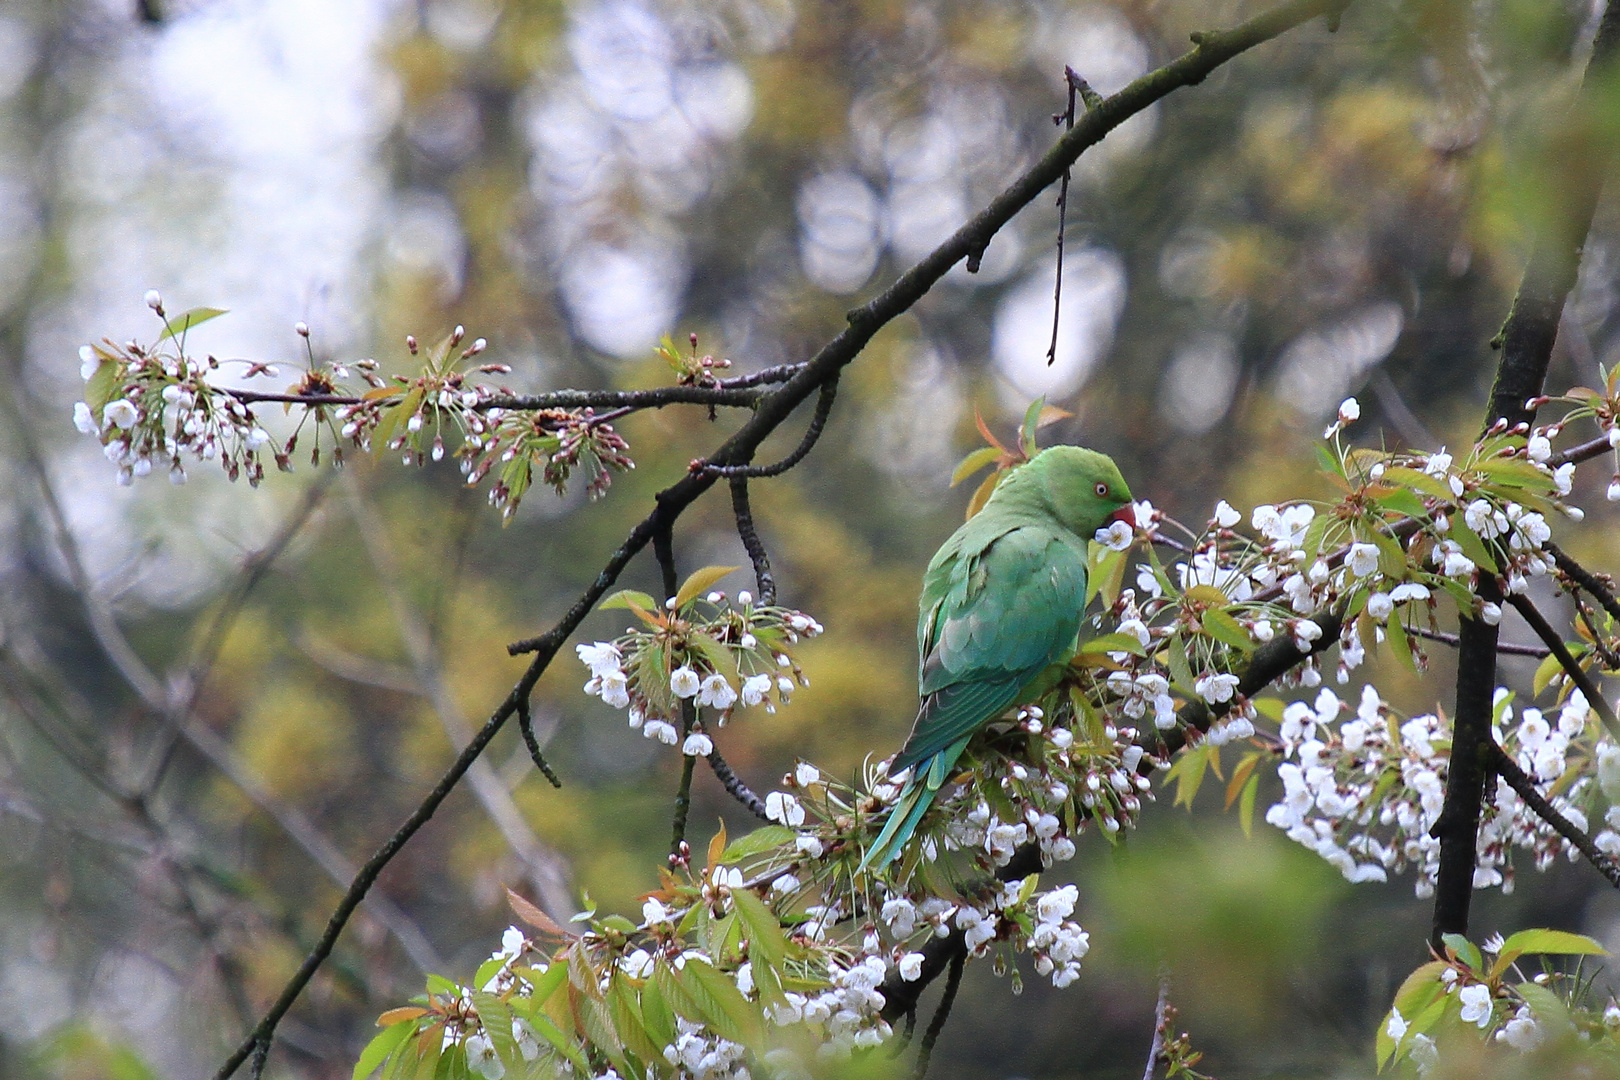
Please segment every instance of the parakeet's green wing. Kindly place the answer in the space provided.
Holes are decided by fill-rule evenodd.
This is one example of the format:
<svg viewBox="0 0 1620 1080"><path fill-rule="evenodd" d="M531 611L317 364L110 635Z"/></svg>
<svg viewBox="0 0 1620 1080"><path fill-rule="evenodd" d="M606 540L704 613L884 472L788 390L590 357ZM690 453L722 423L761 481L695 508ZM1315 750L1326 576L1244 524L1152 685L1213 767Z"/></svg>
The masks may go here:
<svg viewBox="0 0 1620 1080"><path fill-rule="evenodd" d="M971 538L930 567L919 624L922 705L909 741L891 768L896 771L930 758L968 736L1014 702L1032 680L1071 648L1078 633L1086 592L1085 542L1078 537L1043 522L1014 523L979 547Z"/></svg>

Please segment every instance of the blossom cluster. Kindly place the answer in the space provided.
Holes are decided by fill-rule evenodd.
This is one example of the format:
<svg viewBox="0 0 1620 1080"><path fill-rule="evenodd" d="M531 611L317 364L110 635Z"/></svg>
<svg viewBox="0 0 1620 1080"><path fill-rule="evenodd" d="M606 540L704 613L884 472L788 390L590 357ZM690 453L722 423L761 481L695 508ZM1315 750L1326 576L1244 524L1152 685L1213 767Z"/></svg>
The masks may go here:
<svg viewBox="0 0 1620 1080"><path fill-rule="evenodd" d="M74 424L81 433L98 436L124 485L164 467L173 483L185 483L187 459L218 461L232 480L244 475L255 486L265 477L265 457L287 472L305 426L313 428L312 464L320 464L323 438L330 440L330 458L340 466L347 446L369 453L374 447L400 453L406 465L442 460L450 438L470 486L495 473L489 499L509 520L537 476L561 495L573 474L584 472L592 499L606 491L613 472L634 468L627 443L605 416L588 409L515 409L500 405L511 393L478 378L511 373L504 363L471 363L488 348L483 337L464 345L465 329L459 325L434 347L424 350L412 335L405 339L417 373L384 377L375 359L316 364L306 324L296 325L310 359L294 383L279 393L225 389L208 381L227 364L242 365L244 378L275 377L276 365L187 356L183 345L190 328L224 312L202 308L170 319L155 291L146 301L165 326L155 345L106 341L79 350L86 397L74 406ZM297 427L284 441L274 438L260 423L252 405L267 398L299 409Z"/></svg>
<svg viewBox="0 0 1620 1080"><path fill-rule="evenodd" d="M643 594L620 593L608 602L629 608L643 619L643 627L630 627L617 639L577 645L576 654L591 674L583 689L615 708L627 710L630 727L639 728L646 737L672 745L681 740L681 707L688 702L695 708L695 721L686 733L682 752L704 757L714 749L707 726L723 727L737 708L761 706L769 713L788 703L794 689L809 682L787 647L822 633L822 625L805 613L783 607L756 603L751 593L742 589L733 599L718 590L682 603L672 597L661 607Z"/></svg>
<svg viewBox="0 0 1620 1080"><path fill-rule="evenodd" d="M186 483L186 459L219 462L231 480L243 476L255 487L265 476L263 457L270 456L281 469L290 469L290 451L274 445L250 406L211 385L206 377L221 366L217 359L199 360L155 347L148 349L133 341L118 346L110 340L80 349L81 375L86 381L85 399L74 405L74 425L82 433L98 437L106 455L118 468L118 483L126 484L164 468L173 484Z"/></svg>
<svg viewBox="0 0 1620 1080"><path fill-rule="evenodd" d="M1401 720L1368 684L1353 711L1330 690L1323 689L1312 704L1297 700L1285 708L1280 726L1282 799L1267 810L1266 820L1335 866L1352 882L1386 880L1388 875L1415 868L1417 896L1431 896L1438 871L1439 841L1430 835L1443 806L1451 737L1448 723L1431 714ZM1535 781L1549 786L1579 768L1582 757L1620 755L1606 746L1593 750L1588 702L1576 690L1551 721L1540 709L1525 708L1516 725L1509 691L1497 691L1495 738ZM1540 870L1558 856L1577 857L1573 847L1535 814L1509 786L1500 783L1482 809L1474 887L1513 890L1515 849L1527 850ZM1578 776L1564 788L1548 788L1547 801L1579 827L1585 829L1592 785L1590 777ZM1620 851L1620 834L1606 829L1601 841L1607 850Z"/></svg>

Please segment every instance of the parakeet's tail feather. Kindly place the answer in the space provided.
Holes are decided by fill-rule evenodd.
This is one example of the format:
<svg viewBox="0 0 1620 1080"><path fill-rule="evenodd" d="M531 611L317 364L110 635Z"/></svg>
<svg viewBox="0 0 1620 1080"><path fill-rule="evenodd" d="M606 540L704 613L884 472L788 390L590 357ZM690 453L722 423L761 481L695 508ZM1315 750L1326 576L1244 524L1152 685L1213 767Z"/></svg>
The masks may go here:
<svg viewBox="0 0 1620 1080"><path fill-rule="evenodd" d="M896 858L913 835L921 819L933 802L967 744L964 739L940 752L928 761L917 766L905 783L884 827L863 859L860 868L884 867Z"/></svg>

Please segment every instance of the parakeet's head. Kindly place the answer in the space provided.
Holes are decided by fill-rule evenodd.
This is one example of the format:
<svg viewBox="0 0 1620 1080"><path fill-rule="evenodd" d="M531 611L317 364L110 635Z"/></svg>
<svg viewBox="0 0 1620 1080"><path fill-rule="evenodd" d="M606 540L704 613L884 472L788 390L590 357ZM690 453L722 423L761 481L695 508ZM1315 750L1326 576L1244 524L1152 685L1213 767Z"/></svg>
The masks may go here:
<svg viewBox="0 0 1620 1080"><path fill-rule="evenodd" d="M1116 519L1135 525L1129 516L1132 497L1129 488L1112 459L1102 453L1075 446L1059 445L1041 451L998 486L995 497L1039 500L1047 511L1070 530L1087 539Z"/></svg>

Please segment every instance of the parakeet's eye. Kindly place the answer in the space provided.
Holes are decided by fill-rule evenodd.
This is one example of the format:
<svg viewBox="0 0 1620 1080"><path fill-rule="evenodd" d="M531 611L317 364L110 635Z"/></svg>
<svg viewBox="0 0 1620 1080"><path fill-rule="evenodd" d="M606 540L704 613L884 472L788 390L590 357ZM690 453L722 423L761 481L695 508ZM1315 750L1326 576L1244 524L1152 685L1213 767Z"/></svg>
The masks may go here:
<svg viewBox="0 0 1620 1080"><path fill-rule="evenodd" d="M1106 497L1109 493L1109 485L1105 482L1098 482L1095 486L1096 494L1101 497Z"/></svg>

